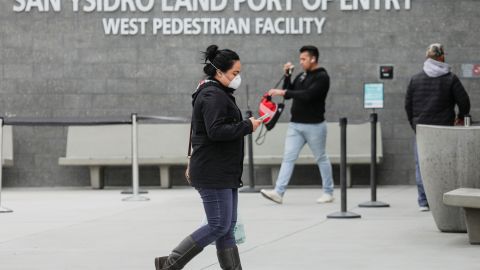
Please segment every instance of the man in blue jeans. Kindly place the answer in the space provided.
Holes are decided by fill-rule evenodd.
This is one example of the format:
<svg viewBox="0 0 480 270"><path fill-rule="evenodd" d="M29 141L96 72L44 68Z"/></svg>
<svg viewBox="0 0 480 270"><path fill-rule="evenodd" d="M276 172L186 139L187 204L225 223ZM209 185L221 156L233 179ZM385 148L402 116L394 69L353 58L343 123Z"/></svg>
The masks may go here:
<svg viewBox="0 0 480 270"><path fill-rule="evenodd" d="M424 63L422 71L412 77L409 83L405 99L405 108L409 122L413 130L416 131L416 124L422 124L448 126L457 125L463 125L463 118L470 113L470 99L462 84L456 75L451 72L451 67L445 61L445 54L443 44L435 43L428 46L426 53L426 59ZM429 211L429 206L424 187L419 165L416 141L415 140L414 145L416 168L416 179L418 194L419 211ZM455 107L458 106L458 114L456 114Z"/></svg>
<svg viewBox="0 0 480 270"><path fill-rule="evenodd" d="M296 159L306 143L309 146L316 159L321 174L323 190L323 195L316 201L319 203L328 203L334 201L333 192L333 186L332 169L330 161L325 151L327 128L324 116L325 110L325 102L329 88L329 76L326 70L318 65L318 61L319 53L317 48L313 46L305 46L300 49L300 64L304 71L291 81L289 69L290 71L293 67L292 63L286 63L284 66L285 77L283 89L272 89L267 93L272 96L282 96L286 99L293 99L291 111L291 121L288 128L285 144L284 156L274 190L268 190L262 189L261 193L264 197L281 205L288 184L292 175Z"/></svg>

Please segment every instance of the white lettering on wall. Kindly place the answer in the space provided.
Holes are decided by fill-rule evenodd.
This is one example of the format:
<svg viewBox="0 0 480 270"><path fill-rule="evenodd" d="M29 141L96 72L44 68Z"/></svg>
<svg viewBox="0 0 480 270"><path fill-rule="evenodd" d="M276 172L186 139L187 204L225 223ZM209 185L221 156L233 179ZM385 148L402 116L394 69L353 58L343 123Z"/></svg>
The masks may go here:
<svg viewBox="0 0 480 270"><path fill-rule="evenodd" d="M292 0L234 0L233 5L234 11L240 11L242 7L242 6L246 6L250 10L258 12L261 11L265 10L270 11L291 11L292 9Z"/></svg>
<svg viewBox="0 0 480 270"><path fill-rule="evenodd" d="M373 3L373 9L377 10L381 10L383 4L386 10L401 10L402 8L400 4L400 0L340 0L340 9L344 11L363 10L370 10L372 7L372 1ZM411 10L411 0L404 0L404 10Z"/></svg>
<svg viewBox="0 0 480 270"><path fill-rule="evenodd" d="M246 35L250 34L267 35L294 35L315 33L322 34L326 21L326 17L286 17L278 13L273 17L258 17L248 18L225 16L227 17L201 18L203 17L176 18L172 16L161 16L157 18L132 18L128 16L121 18L103 18L102 23L105 35L146 35L147 29L154 34L171 35L198 35L202 34L219 35ZM142 0L71 0L73 12L83 12L87 13L96 12L110 13L117 12L148 12L153 10L155 6L162 12L217 12L225 10L229 3L235 12L246 10L257 12L264 11L272 12L293 11L293 2L309 11L327 11L331 3L339 3L338 8L343 11L374 10L384 9L386 11L406 9L410 10L412 6L412 0L304 0L300 1L286 0ZM29 12L33 11L42 12L53 11L57 12L61 11L61 2L69 0L14 0L13 12Z"/></svg>
<svg viewBox="0 0 480 270"><path fill-rule="evenodd" d="M315 2L312 4L311 5L310 0L301 0L303 1L303 5L307 10L312 11L319 9L320 6L323 1L321 0L312 0Z"/></svg>
<svg viewBox="0 0 480 270"><path fill-rule="evenodd" d="M405 0L405 8L406 10L410 10L411 8L411 0Z"/></svg>
<svg viewBox="0 0 480 270"><path fill-rule="evenodd" d="M302 0L303 5L306 10L311 11L315 11L319 9L323 10L321 11L326 11L328 8L328 2L331 2L332 0ZM311 2L313 1L313 5Z"/></svg>
<svg viewBox="0 0 480 270"><path fill-rule="evenodd" d="M370 0L341 0L340 5L340 9L343 10L360 10L358 9L366 10L370 10ZM377 1L379 0L375 0Z"/></svg>
<svg viewBox="0 0 480 270"><path fill-rule="evenodd" d="M245 2L247 1L245 0L234 0L234 11L240 11L240 5L244 3Z"/></svg>
<svg viewBox="0 0 480 270"><path fill-rule="evenodd" d="M296 35L301 34L310 33L314 26L315 26L317 34L322 34L326 18L285 18L281 17L276 19L268 18L256 18L255 23L255 34L259 35L272 34L291 34Z"/></svg>
<svg viewBox="0 0 480 270"><path fill-rule="evenodd" d="M155 1L153 0L145 0L141 1L137 1L137 7L139 11L144 12L148 12L152 10L155 4ZM144 3L142 2L146 2L146 4Z"/></svg>
<svg viewBox="0 0 480 270"><path fill-rule="evenodd" d="M73 10L75 12L82 11L87 13L92 12L114 12L118 11L125 12L134 12L138 11L143 12L148 12L153 10L155 4L155 0L72 0Z"/></svg>
<svg viewBox="0 0 480 270"><path fill-rule="evenodd" d="M227 6L229 0L160 0L161 4L161 10L165 12L174 12L182 10L191 11L199 11L197 10L206 11L216 11L216 12L224 10Z"/></svg>
<svg viewBox="0 0 480 270"><path fill-rule="evenodd" d="M250 18L182 18L184 19L176 18L155 18L152 23L153 27L152 32L155 35L159 34L166 35L178 35L182 34L189 35L209 34L224 35L231 35L229 34L237 35L250 34Z"/></svg>
<svg viewBox="0 0 480 270"><path fill-rule="evenodd" d="M146 34L146 25L149 20L148 18L107 18L109 19L104 18L103 23L104 31L106 35L135 35L139 34L144 35Z"/></svg>
<svg viewBox="0 0 480 270"><path fill-rule="evenodd" d="M258 12L264 10L267 4L267 0L248 0L248 5L251 10L254 11ZM259 3L256 3L257 2Z"/></svg>
<svg viewBox="0 0 480 270"><path fill-rule="evenodd" d="M292 9L292 0L286 0L286 6L285 10L287 11L291 11Z"/></svg>
<svg viewBox="0 0 480 270"><path fill-rule="evenodd" d="M228 1L227 0L212 0L210 10L216 12L221 11L225 9L228 3ZM219 1L219 3L217 2Z"/></svg>
<svg viewBox="0 0 480 270"><path fill-rule="evenodd" d="M392 5L393 5L394 9L396 10L400 10L400 5L398 1L399 0L386 0L386 10L390 10Z"/></svg>
<svg viewBox="0 0 480 270"><path fill-rule="evenodd" d="M48 12L52 10L56 12L60 12L61 10L61 4L60 0L15 0L16 4L16 5L13 6L13 11L18 12L29 12L33 10L34 9L38 11L39 12Z"/></svg>

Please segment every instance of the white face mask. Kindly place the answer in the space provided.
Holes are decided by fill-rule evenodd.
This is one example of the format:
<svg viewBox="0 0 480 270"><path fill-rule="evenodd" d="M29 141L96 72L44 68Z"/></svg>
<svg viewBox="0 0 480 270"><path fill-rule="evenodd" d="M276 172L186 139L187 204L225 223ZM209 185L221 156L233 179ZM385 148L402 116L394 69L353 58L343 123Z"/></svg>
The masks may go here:
<svg viewBox="0 0 480 270"><path fill-rule="evenodd" d="M239 88L241 84L241 78L240 74L239 74L235 76L233 80L231 80L228 86L230 88L235 89L235 90Z"/></svg>
<svg viewBox="0 0 480 270"><path fill-rule="evenodd" d="M239 88L241 84L241 78L240 74L237 75L233 78L235 79L232 79L227 87L231 88L235 90ZM208 62L219 72L223 73L210 61Z"/></svg>

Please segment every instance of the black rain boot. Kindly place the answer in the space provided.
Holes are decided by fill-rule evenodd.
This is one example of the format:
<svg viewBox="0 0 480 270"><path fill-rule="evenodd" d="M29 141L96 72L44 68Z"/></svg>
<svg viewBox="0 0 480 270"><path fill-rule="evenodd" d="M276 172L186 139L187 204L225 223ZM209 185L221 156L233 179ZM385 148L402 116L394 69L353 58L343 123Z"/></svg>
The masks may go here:
<svg viewBox="0 0 480 270"><path fill-rule="evenodd" d="M171 254L167 257L159 257L155 258L155 264L156 270L178 270L182 269L186 264L203 250L203 248L199 247L191 237L191 235L182 241L177 247L172 250Z"/></svg>
<svg viewBox="0 0 480 270"><path fill-rule="evenodd" d="M219 263L220 263L221 269L226 270L242 270L242 268L239 255L238 249L235 245L235 247L226 249L224 250L217 251L217 255Z"/></svg>

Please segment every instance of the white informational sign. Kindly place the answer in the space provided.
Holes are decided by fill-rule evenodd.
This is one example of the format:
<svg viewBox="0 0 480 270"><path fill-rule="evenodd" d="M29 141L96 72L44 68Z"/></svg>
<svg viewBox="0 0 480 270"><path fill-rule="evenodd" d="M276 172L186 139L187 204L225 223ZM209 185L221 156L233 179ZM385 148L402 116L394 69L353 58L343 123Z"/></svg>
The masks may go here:
<svg viewBox="0 0 480 270"><path fill-rule="evenodd" d="M366 83L364 86L364 108L367 109L382 109L384 105L384 87L383 83Z"/></svg>
<svg viewBox="0 0 480 270"><path fill-rule="evenodd" d="M462 73L464 78L480 78L480 64L462 64Z"/></svg>

